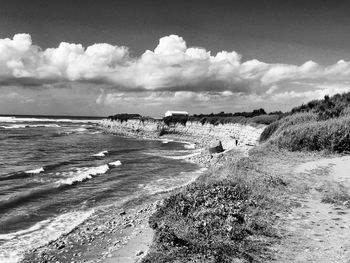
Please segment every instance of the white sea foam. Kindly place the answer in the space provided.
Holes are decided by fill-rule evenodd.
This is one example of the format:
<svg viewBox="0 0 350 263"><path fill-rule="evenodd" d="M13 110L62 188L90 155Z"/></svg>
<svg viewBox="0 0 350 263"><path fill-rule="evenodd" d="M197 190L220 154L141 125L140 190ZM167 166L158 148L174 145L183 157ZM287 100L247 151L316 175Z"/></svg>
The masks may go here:
<svg viewBox="0 0 350 263"><path fill-rule="evenodd" d="M107 165L109 165L114 167L122 165L122 163L118 160L113 162L112 162Z"/></svg>
<svg viewBox="0 0 350 263"><path fill-rule="evenodd" d="M93 131L95 132L90 132L90 134L102 134L104 132L100 131Z"/></svg>
<svg viewBox="0 0 350 263"><path fill-rule="evenodd" d="M201 150L195 150L197 151L193 151L195 152L190 154L185 155L175 156L163 156L161 157L177 160L181 160L193 157L201 154Z"/></svg>
<svg viewBox="0 0 350 263"><path fill-rule="evenodd" d="M109 170L109 166L106 164L104 165L99 166L95 167L83 168L78 169L74 174L73 172L73 176L66 179L62 179L56 182L57 185L59 186L63 184L66 185L71 185L77 182L82 182L86 180L90 179L94 176L99 174L103 174L107 172ZM72 174L66 173L70 175Z"/></svg>
<svg viewBox="0 0 350 263"><path fill-rule="evenodd" d="M24 172L27 174L38 174L42 172L44 172L44 168L43 167L39 167L41 168L30 170Z"/></svg>
<svg viewBox="0 0 350 263"><path fill-rule="evenodd" d="M163 139L161 140L163 144L167 144L167 143L175 141L172 139Z"/></svg>
<svg viewBox="0 0 350 263"><path fill-rule="evenodd" d="M0 117L0 122L15 122L15 119L17 118L13 117Z"/></svg>
<svg viewBox="0 0 350 263"><path fill-rule="evenodd" d="M191 143L186 143L184 146L184 148L189 149L195 149L195 144Z"/></svg>
<svg viewBox="0 0 350 263"><path fill-rule="evenodd" d="M10 123L23 122L55 122L59 123L60 122L79 123L99 123L100 121L101 120L93 119L67 119L69 118L64 119L60 119L40 118L33 118L7 117L0 117L0 122Z"/></svg>
<svg viewBox="0 0 350 263"><path fill-rule="evenodd" d="M0 234L0 240L6 241L0 247L0 263L14 263L18 262L22 259L25 252L44 245L54 240L58 239L61 235L69 233L77 226L86 220L95 211L91 210L89 211L76 211L60 215L56 218L52 218L39 222L30 228L12 233L4 234Z"/></svg>
<svg viewBox="0 0 350 263"><path fill-rule="evenodd" d="M21 124L15 124L13 125L5 126L1 126L2 128L7 129L13 129L26 128L27 125Z"/></svg>
<svg viewBox="0 0 350 263"><path fill-rule="evenodd" d="M79 133L87 131L87 129L82 127L80 128L78 128L71 131L74 132L79 132L77 133L81 132Z"/></svg>
<svg viewBox="0 0 350 263"><path fill-rule="evenodd" d="M104 157L107 153L108 155L108 151L104 150L106 151L102 151L96 154L95 154L91 156L98 157Z"/></svg>
<svg viewBox="0 0 350 263"><path fill-rule="evenodd" d="M154 194L166 191L170 191L187 185L193 182L203 173L208 170L207 168L203 167L204 168L199 168L198 170L191 172L182 172L181 171L180 176L171 178L161 178L157 180L156 181L145 185L146 184L139 184L138 187L143 189L153 194Z"/></svg>
<svg viewBox="0 0 350 263"><path fill-rule="evenodd" d="M29 124L31 125L27 124L12 124L14 125L4 126L0 126L1 128L8 129L18 129L29 128L46 127L62 127L56 124Z"/></svg>

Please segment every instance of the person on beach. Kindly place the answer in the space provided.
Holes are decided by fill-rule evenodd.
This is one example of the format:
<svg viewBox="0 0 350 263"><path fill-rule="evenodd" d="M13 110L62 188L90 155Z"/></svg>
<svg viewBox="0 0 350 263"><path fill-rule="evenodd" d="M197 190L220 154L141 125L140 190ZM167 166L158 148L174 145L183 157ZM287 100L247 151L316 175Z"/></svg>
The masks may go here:
<svg viewBox="0 0 350 263"><path fill-rule="evenodd" d="M235 139L235 143L237 147L238 145L238 139Z"/></svg>

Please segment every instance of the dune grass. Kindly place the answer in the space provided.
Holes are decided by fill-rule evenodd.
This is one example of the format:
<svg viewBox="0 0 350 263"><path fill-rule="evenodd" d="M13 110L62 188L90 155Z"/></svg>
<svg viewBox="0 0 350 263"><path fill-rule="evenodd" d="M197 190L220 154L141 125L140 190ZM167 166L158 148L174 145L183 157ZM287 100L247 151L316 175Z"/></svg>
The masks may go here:
<svg viewBox="0 0 350 263"><path fill-rule="evenodd" d="M268 141L268 143L274 144L281 148L287 149L291 151L323 151L339 153L350 153L350 93L344 94L338 94L332 97L325 96L325 100L312 101L299 107L294 108L289 115L267 126L260 137L260 142Z"/></svg>
<svg viewBox="0 0 350 263"><path fill-rule="evenodd" d="M281 147L286 148L292 151L298 151L302 150L313 151L326 151L340 153L350 153L350 116L338 118L323 121L317 121L307 122L290 127L282 131L272 142Z"/></svg>
<svg viewBox="0 0 350 263"><path fill-rule="evenodd" d="M291 115L285 117L279 120L272 123L264 129L264 130L260 137L260 142L264 142L272 137L272 135L277 135L286 130L290 127L312 121L316 121L318 118L317 114L308 112L303 112L305 113L298 113Z"/></svg>

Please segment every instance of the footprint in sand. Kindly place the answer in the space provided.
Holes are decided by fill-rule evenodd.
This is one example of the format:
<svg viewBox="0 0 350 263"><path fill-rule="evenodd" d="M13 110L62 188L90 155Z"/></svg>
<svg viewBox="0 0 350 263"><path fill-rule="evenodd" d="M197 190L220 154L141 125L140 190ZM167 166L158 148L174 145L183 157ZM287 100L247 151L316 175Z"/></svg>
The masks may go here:
<svg viewBox="0 0 350 263"><path fill-rule="evenodd" d="M342 210L342 208L340 207L334 207L333 210Z"/></svg>
<svg viewBox="0 0 350 263"><path fill-rule="evenodd" d="M349 212L342 211L338 211L337 214L340 215L344 215L348 213Z"/></svg>

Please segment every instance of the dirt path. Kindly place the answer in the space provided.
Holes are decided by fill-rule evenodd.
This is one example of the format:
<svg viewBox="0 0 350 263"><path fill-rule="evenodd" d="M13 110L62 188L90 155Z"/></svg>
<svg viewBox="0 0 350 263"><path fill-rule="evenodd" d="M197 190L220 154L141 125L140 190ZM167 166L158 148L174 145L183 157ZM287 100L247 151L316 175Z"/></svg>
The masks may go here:
<svg viewBox="0 0 350 263"><path fill-rule="evenodd" d="M350 209L350 200L339 198L339 194L350 194L350 156L346 156L328 159L322 159L315 161L304 163L296 167L291 175L296 184L299 188L291 197L296 207L290 213L282 215L283 221L286 227L285 237L276 249L277 258L276 262L315 262L319 263L342 262L350 262ZM325 203L326 196L330 200L337 200L337 202L329 203Z"/></svg>

